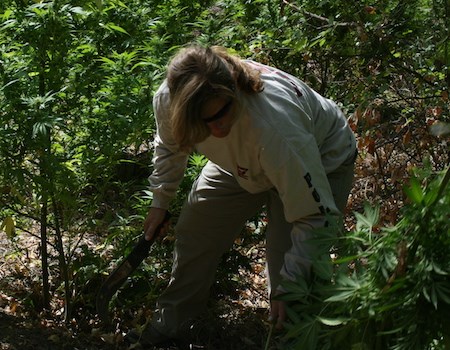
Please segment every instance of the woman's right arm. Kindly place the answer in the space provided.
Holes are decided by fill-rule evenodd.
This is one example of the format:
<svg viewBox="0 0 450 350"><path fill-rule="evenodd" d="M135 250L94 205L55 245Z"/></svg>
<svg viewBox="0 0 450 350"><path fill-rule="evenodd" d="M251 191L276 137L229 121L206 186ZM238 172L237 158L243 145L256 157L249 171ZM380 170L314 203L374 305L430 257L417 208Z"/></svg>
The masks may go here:
<svg viewBox="0 0 450 350"><path fill-rule="evenodd" d="M173 139L171 129L168 110L170 102L167 86L164 81L156 93L153 100L153 104L157 126L157 131L154 142L153 171L149 178L150 190L153 194L153 198L150 210L144 224L144 228L147 239L151 238L157 226L163 222L166 212L169 207L171 200L175 198L178 187L183 178L187 163L188 154L184 152L180 152L177 145Z"/></svg>

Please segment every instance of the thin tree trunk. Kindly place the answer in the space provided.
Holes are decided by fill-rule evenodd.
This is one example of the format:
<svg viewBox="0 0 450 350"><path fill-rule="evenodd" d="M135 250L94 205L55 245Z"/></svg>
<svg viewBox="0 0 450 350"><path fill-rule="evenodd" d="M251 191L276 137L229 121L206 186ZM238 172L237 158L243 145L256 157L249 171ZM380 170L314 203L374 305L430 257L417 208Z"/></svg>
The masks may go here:
<svg viewBox="0 0 450 350"><path fill-rule="evenodd" d="M47 224L48 208L47 199L45 195L42 202L40 222L41 232L41 253L42 275L42 301L44 309L50 309L50 288L49 281L48 262L47 239Z"/></svg>
<svg viewBox="0 0 450 350"><path fill-rule="evenodd" d="M69 321L71 317L71 288L70 284L68 266L65 255L63 243L61 230L59 213L54 196L52 194L51 198L52 206L54 214L55 227L56 239L56 246L58 251L59 265L64 284L64 293L65 311L64 315L65 323Z"/></svg>

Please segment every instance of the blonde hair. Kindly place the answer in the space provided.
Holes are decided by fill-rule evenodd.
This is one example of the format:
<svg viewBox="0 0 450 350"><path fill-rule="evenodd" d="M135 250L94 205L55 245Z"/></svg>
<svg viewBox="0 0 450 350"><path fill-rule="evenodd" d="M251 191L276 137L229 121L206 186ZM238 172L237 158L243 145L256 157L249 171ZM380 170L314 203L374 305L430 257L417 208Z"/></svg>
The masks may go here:
<svg viewBox="0 0 450 350"><path fill-rule="evenodd" d="M181 150L190 151L194 145L206 139L210 133L208 126L201 118L201 109L205 102L214 97L221 96L237 101L236 88L248 94L254 94L263 90L263 84L258 71L245 64L239 57L229 54L225 48L216 46L212 47L205 47L194 45L180 50L173 58L169 64L167 74L167 79L171 100L170 112L173 135Z"/></svg>

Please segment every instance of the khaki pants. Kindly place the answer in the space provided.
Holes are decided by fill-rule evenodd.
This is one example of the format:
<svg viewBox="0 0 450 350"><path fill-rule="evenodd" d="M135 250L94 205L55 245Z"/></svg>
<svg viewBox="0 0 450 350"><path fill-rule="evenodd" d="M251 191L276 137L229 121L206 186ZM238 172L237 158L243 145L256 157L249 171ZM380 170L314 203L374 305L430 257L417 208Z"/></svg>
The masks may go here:
<svg viewBox="0 0 450 350"><path fill-rule="evenodd" d="M280 271L283 265L284 255L292 245L290 236L292 225L285 221L281 200L274 190L252 195L241 188L232 175L209 161L195 183L183 208L176 227L176 238L172 276L168 286L158 300L157 309L151 324L161 332L172 337L177 337L188 327L190 321L204 311L209 294L210 288L214 281L216 269L223 254L229 250L247 220L259 212L263 206L267 204L268 222L266 233L266 253L269 289L275 289L281 281ZM343 165L328 176L336 204L340 210L344 209L353 179L353 159L349 164Z"/></svg>

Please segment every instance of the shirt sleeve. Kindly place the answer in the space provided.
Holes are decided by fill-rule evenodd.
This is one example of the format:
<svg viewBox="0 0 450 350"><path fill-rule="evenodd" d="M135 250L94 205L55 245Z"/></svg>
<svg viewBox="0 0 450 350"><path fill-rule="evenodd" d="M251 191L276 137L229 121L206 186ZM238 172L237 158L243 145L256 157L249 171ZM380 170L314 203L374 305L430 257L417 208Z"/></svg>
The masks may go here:
<svg viewBox="0 0 450 350"><path fill-rule="evenodd" d="M263 150L261 154L261 163L266 174L274 186L282 201L286 220L294 225L291 234L292 247L285 255L284 264L281 271L283 277L290 280L295 280L298 275L308 276L312 263L312 248L308 243L312 230L325 224L326 213L338 214L339 212L335 205L330 186L325 171L321 162L320 153L313 136L306 133L298 136L304 141L298 144L289 143L274 135L265 147L267 151Z"/></svg>
<svg viewBox="0 0 450 350"><path fill-rule="evenodd" d="M313 261L314 251L314 246L310 245L309 240L311 239L313 230L319 228L324 227L326 220L325 216L320 214L312 215L298 220L293 223L293 227L291 233L291 237L292 245L289 251L286 252L284 256L284 263L281 270L281 275L284 279L294 281L300 275L309 278Z"/></svg>
<svg viewBox="0 0 450 350"><path fill-rule="evenodd" d="M150 189L153 193L153 200L151 206L166 209L168 209L170 202L176 195L177 189L183 178L187 163L188 155L187 153L179 151L178 146L173 139L169 118L169 106L170 102L168 90L164 82L153 99L153 104L157 126L157 133L154 142L153 171L149 178Z"/></svg>

